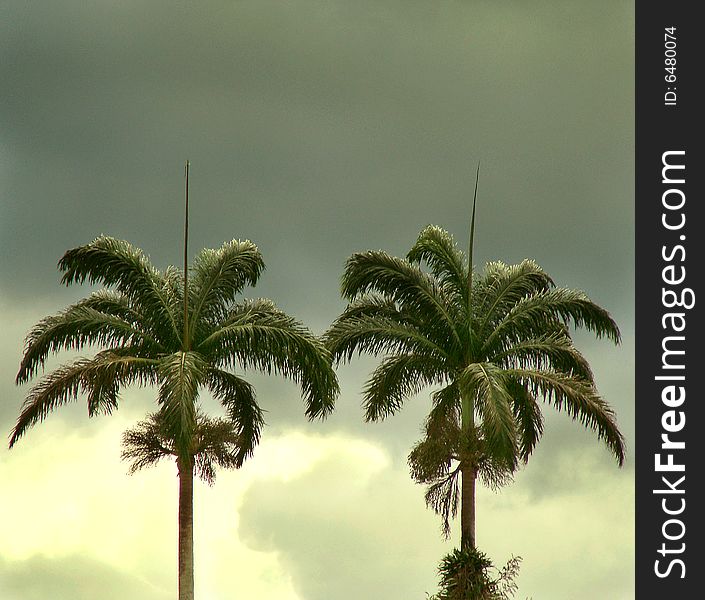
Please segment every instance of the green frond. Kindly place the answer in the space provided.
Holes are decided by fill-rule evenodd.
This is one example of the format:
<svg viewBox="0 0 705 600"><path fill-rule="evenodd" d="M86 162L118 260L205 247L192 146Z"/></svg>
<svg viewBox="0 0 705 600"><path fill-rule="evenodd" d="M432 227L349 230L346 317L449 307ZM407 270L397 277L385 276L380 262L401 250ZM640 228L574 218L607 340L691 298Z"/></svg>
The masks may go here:
<svg viewBox="0 0 705 600"><path fill-rule="evenodd" d="M476 304L474 311L481 320L478 333L480 337L484 336L487 328L500 321L508 311L512 309L517 302L529 296L546 291L554 287L554 282L542 268L532 260L526 259L516 265L508 265L501 261L487 262L483 276L476 279L473 295Z"/></svg>
<svg viewBox="0 0 705 600"><path fill-rule="evenodd" d="M516 467L517 452L516 441L517 436L516 425L512 409L512 399L507 390L504 370L492 363L475 363L468 365L461 375L460 380L461 389L466 393L474 397L474 407L480 418L485 452L505 464L510 471Z"/></svg>
<svg viewBox="0 0 705 600"><path fill-rule="evenodd" d="M342 281L342 292L344 297L352 301L361 295L373 292L380 294L397 303L401 309L417 315L418 319L424 323L430 337L437 340L443 340L449 347L460 348L462 343L458 330L465 321L464 307L445 294L433 277L423 272L418 266L380 251L368 252L354 254L348 259Z"/></svg>
<svg viewBox="0 0 705 600"><path fill-rule="evenodd" d="M540 440L544 430L544 420L538 403L532 393L515 379L507 377L506 386L512 400L512 409L518 428L518 446L519 458L526 464L534 449Z"/></svg>
<svg viewBox="0 0 705 600"><path fill-rule="evenodd" d="M575 347L570 337L565 333L548 333L510 344L507 348L492 356L487 357L494 363L508 368L512 367L527 368L542 370L555 370L560 372L569 373L590 381L593 381L593 373L587 360Z"/></svg>
<svg viewBox="0 0 705 600"><path fill-rule="evenodd" d="M78 350L88 345L111 347L129 346L138 344L157 352L162 348L145 330L139 314L131 310L124 297L104 291L95 293L58 314L44 318L26 336L24 354L16 379L17 384L25 383L34 376L39 368L43 367L47 357L62 350Z"/></svg>
<svg viewBox="0 0 705 600"><path fill-rule="evenodd" d="M335 321L324 337L327 346L330 350L334 360L348 362L356 354L360 355L364 352L375 356L390 353L410 353L428 356L436 360L450 360L444 348L430 340L423 332L410 323L397 321L393 316L349 316L345 314Z"/></svg>
<svg viewBox="0 0 705 600"><path fill-rule="evenodd" d="M89 244L67 251L58 263L59 269L63 272L62 283L69 285L86 281L90 283L101 283L109 288L113 288L125 295L155 327L169 325L172 335L180 336L163 290L163 277L149 262L141 251L125 241L107 237L99 237Z"/></svg>
<svg viewBox="0 0 705 600"><path fill-rule="evenodd" d="M556 372L520 369L511 369L506 371L506 375L520 382L533 396L540 397L554 405L557 410L567 412L571 417L596 433L606 444L621 467L625 459L625 440L618 428L613 410L599 395L591 382L566 374Z"/></svg>
<svg viewBox="0 0 705 600"><path fill-rule="evenodd" d="M160 386L158 399L165 418L170 436L175 440L180 454L184 455L188 453L196 422L196 403L199 393L199 387L205 379L207 368L207 363L201 355L193 351L186 352L179 351L160 359L159 368L159 376Z"/></svg>
<svg viewBox="0 0 705 600"><path fill-rule="evenodd" d="M60 367L43 377L29 392L23 404L21 412L10 438L9 446L12 447L29 428L45 419L48 414L56 408L78 398L80 392L88 395L89 417L99 413L110 413L116 406L120 387L132 383L142 384L155 382L157 361L131 356L124 356L112 351L105 351L98 354L92 359L81 358Z"/></svg>
<svg viewBox="0 0 705 600"><path fill-rule="evenodd" d="M198 345L198 350L219 366L237 369L254 369L268 374L275 373L292 380L301 386L306 404L306 414L310 419L327 416L333 408L335 399L339 391L337 378L332 368L332 359L324 344L297 320L276 309L272 303L259 301L254 303L245 303L232 313L226 323Z"/></svg>
<svg viewBox="0 0 705 600"><path fill-rule="evenodd" d="M204 249L196 256L193 267L193 277L190 282L191 302L191 317L192 329L203 321L221 320L226 313L229 304L233 302L237 294L247 285L254 286L265 267L262 257L256 245L249 241L232 240L223 244L218 250Z"/></svg>
<svg viewBox="0 0 705 600"><path fill-rule="evenodd" d="M497 344L498 340L506 340L517 341L556 330L558 324L568 324L591 331L599 338L604 336L616 343L620 342L619 328L608 312L591 301L583 292L562 288L556 288L526 297L516 303L506 314L487 337L484 346L485 350Z"/></svg>
<svg viewBox="0 0 705 600"><path fill-rule="evenodd" d="M363 391L363 406L366 421L374 421L381 420L394 413L400 408L404 400L418 393L426 386L443 383L447 375L443 365L427 356L415 354L402 354L385 358L372 374Z"/></svg>
<svg viewBox="0 0 705 600"><path fill-rule="evenodd" d="M428 265L434 275L449 296L455 296L457 302L462 305L467 305L467 282L468 276L463 255L458 249L452 236L445 230L436 226L430 225L421 231L415 244L407 255L407 261L418 264L424 262Z"/></svg>
<svg viewBox="0 0 705 600"><path fill-rule="evenodd" d="M257 403L254 388L244 380L231 373L217 369L210 369L207 376L207 384L213 395L226 409L237 437L234 465L238 469L252 453L260 438L261 430L265 423L263 412Z"/></svg>

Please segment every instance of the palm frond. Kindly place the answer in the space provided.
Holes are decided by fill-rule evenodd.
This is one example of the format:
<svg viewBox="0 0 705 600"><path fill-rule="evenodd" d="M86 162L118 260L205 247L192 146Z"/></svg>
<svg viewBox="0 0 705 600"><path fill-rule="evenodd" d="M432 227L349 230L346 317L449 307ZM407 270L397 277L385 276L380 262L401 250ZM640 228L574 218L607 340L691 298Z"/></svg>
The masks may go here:
<svg viewBox="0 0 705 600"><path fill-rule="evenodd" d="M42 378L29 392L23 404L21 412L10 438L9 446L12 447L29 428L45 419L48 414L56 408L69 402L77 400L79 393L85 393L88 397L89 417L99 413L110 413L116 406L120 387L132 383L146 384L155 382L157 375L157 361L140 357L121 355L113 351L105 351L97 354L93 359L80 358L68 364L59 367Z"/></svg>
<svg viewBox="0 0 705 600"><path fill-rule="evenodd" d="M544 420L539 405L534 396L528 389L515 379L507 377L506 384L507 389L512 399L512 409L518 428L519 458L526 464L543 434L544 428Z"/></svg>
<svg viewBox="0 0 705 600"><path fill-rule="evenodd" d="M155 326L168 326L172 335L180 336L163 290L163 277L149 262L141 251L125 241L103 236L83 246L67 251L58 263L59 269L63 272L62 283L69 285L86 281L90 283L101 283L106 286L117 290L129 298L145 317Z"/></svg>
<svg viewBox="0 0 705 600"><path fill-rule="evenodd" d="M372 374L363 391L363 398L362 402L366 422L381 420L394 413L400 408L404 400L420 392L425 386L442 383L445 377L445 370L442 365L427 356L415 354L403 354L386 357Z"/></svg>
<svg viewBox="0 0 705 600"><path fill-rule="evenodd" d="M355 354L359 355L364 352L376 356L381 354L405 352L428 356L436 360L446 360L450 359L443 347L431 340L418 328L407 322L400 322L391 316L372 316L362 315L353 317L345 314L335 321L324 337L327 346L330 350L334 360L348 363Z"/></svg>
<svg viewBox="0 0 705 600"><path fill-rule="evenodd" d="M482 321L478 335L482 336L488 325L498 321L518 302L524 298L554 288L554 282L546 272L533 260L526 259L516 265L508 265L501 261L495 261L487 263L483 275L476 280L476 289L474 294L478 304L476 310L477 314L482 316Z"/></svg>
<svg viewBox="0 0 705 600"><path fill-rule="evenodd" d="M179 351L162 358L159 364L159 378L160 382L159 397L159 403L164 414L170 436L176 441L177 447L182 455L188 455L196 422L196 403L199 392L199 387L204 380L207 368L207 364L201 355L193 351Z"/></svg>
<svg viewBox="0 0 705 600"><path fill-rule="evenodd" d="M510 369L505 372L507 376L517 380L535 396L540 397L551 403L560 411L564 410L574 419L595 432L606 444L621 467L625 459L625 440L618 428L614 411L599 395L591 382L566 374L556 372L521 369Z"/></svg>
<svg viewBox="0 0 705 600"><path fill-rule="evenodd" d="M463 306L453 301L452 297L447 296L431 276L423 272L418 266L380 251L370 251L354 254L348 259L342 281L342 293L345 298L352 300L363 294L376 292L399 304L400 308L416 314L434 334L435 339L444 340L448 346L458 348L463 345L457 328L465 322Z"/></svg>
<svg viewBox="0 0 705 600"><path fill-rule="evenodd" d="M124 297L107 291L95 293L58 314L44 318L26 336L24 354L16 379L17 384L25 383L34 376L39 368L43 367L47 357L62 350L77 350L91 344L107 347L118 347L138 344L157 352L161 350L160 344L146 332L141 316L131 309Z"/></svg>
<svg viewBox="0 0 705 600"><path fill-rule="evenodd" d="M495 355L488 357L493 363L506 367L531 368L541 370L549 369L572 374L589 381L593 381L593 373L587 360L575 347L569 335L564 332L559 333L549 332L548 333L509 344L507 348L501 350Z"/></svg>
<svg viewBox="0 0 705 600"><path fill-rule="evenodd" d="M247 382L234 374L217 369L210 369L207 375L207 384L216 399L218 399L228 412L231 423L237 436L237 447L235 455L234 466L238 469L252 453L260 438L261 430L265 423L263 412L257 403L254 388Z"/></svg>
<svg viewBox="0 0 705 600"><path fill-rule="evenodd" d="M556 288L526 297L517 302L506 314L487 337L484 346L485 350L501 339L516 341L556 330L556 323L571 324L579 328L584 328L595 333L598 338L605 336L616 343L620 343L620 334L618 326L607 311L591 301L583 292L562 288Z"/></svg>
<svg viewBox="0 0 705 600"><path fill-rule="evenodd" d="M204 249L198 254L193 264L193 276L190 286L193 296L191 303L191 322L194 327L203 321L222 320L228 306L245 285L254 286L265 267L262 257L256 245L249 241L233 240L224 244L218 250Z"/></svg>
<svg viewBox="0 0 705 600"><path fill-rule="evenodd" d="M425 262L442 287L449 296L455 296L456 302L460 305L467 305L467 280L468 276L462 253L458 249L452 236L442 228L430 225L421 231L415 244L407 255L407 259L412 263L418 263Z"/></svg>
<svg viewBox="0 0 705 600"><path fill-rule="evenodd" d="M474 406L481 420L485 452L506 465L509 470L513 470L515 466L517 453L516 442L517 432L512 407L512 399L507 390L504 372L501 368L491 363L471 363L463 372L460 378L460 383L463 393L469 394L474 397Z"/></svg>
<svg viewBox="0 0 705 600"><path fill-rule="evenodd" d="M254 369L268 374L275 373L292 380L301 386L306 404L306 414L310 419L327 416L333 408L338 391L338 382L332 367L332 360L330 354L321 340L312 335L300 322L277 309L269 302L246 303L234 310L226 323L199 344L198 349L220 366L229 368Z"/></svg>

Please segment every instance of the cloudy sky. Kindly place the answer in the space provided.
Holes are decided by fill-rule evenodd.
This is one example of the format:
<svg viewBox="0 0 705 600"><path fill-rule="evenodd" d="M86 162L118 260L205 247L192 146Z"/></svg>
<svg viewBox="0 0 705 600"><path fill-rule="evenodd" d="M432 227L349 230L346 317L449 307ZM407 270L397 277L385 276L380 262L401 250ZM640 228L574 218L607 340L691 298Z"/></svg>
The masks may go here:
<svg viewBox="0 0 705 600"><path fill-rule="evenodd" d="M87 294L89 289L60 287L56 263L64 251L104 234L126 239L143 249L159 268L180 261L184 160L191 160L191 248L216 247L235 237L256 241L268 266L259 286L245 295L268 297L321 333L344 306L337 292L343 263L353 251L375 248L403 256L428 222L443 226L465 247L475 166L481 160L476 261L536 259L561 285L582 289L612 313L624 332L620 348L579 333L578 344L593 364L601 392L615 408L631 454L622 470L589 432L547 407L547 432L531 463L500 494L483 489L478 494L478 544L500 565L515 554L523 557L518 598L540 600L633 599L634 313L633 240L633 7L631 2L436 0L291 0L29 2L8 0L0 4L0 307L3 337L0 349L0 429L9 433L28 388L13 386L25 334L35 322ZM306 423L296 387L275 379L253 377L269 423L254 457L242 470L220 474L214 487L196 486L196 589L199 600L254 598L261 600L421 600L436 590L436 565L455 542L442 540L439 519L423 506L423 490L410 481L405 461L430 405L424 393L384 424L363 424L359 392L374 361L365 358L339 370L342 390L335 413L324 423ZM129 477L119 457L121 433L155 406L150 390L126 390L116 415L89 420L81 402L56 412L0 457L0 594L4 600L173 599L176 582L176 470L170 463Z"/></svg>

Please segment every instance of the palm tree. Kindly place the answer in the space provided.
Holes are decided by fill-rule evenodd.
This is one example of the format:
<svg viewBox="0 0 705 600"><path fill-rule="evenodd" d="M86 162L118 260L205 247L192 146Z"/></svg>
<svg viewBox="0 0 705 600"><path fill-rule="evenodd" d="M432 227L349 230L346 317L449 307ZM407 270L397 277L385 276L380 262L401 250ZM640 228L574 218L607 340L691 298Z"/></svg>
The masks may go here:
<svg viewBox="0 0 705 600"><path fill-rule="evenodd" d="M29 392L9 441L10 447L53 410L85 394L89 415L109 414L117 407L121 389L131 384L158 386L160 432L173 442L180 484L179 533L179 600L193 600L193 476L203 431L197 410L199 391L205 387L223 406L233 431L226 463L240 467L259 441L264 419L252 386L239 374L248 369L283 375L301 385L308 418L324 417L332 410L338 387L328 350L301 323L279 310L267 299L235 301L246 285L254 286L265 266L258 248L250 241L230 241L217 250L205 249L198 254L190 271L169 267L163 272L155 269L141 251L127 242L102 236L89 244L67 251L59 262L63 284L98 283L105 287L59 313L42 319L28 334L16 383L25 384L41 370L49 354L93 346L99 347L93 358L77 358L43 376Z"/></svg>
<svg viewBox="0 0 705 600"><path fill-rule="evenodd" d="M581 327L619 343L619 329L608 313L579 291L556 287L553 281L534 261L526 260L517 265L490 262L481 276L473 278L471 251L467 261L446 230L430 225L423 230L405 260L380 251L357 252L348 259L342 280L342 294L350 303L325 336L335 361L349 361L354 354L367 353L384 358L368 380L362 395L366 421L377 421L395 413L407 399L428 386L440 386L432 395L432 408L426 422L426 438L410 453L413 478L431 485L427 493L427 503L444 516L444 529L448 535L448 517L456 515L460 478L461 548L475 547L475 490L477 477L500 486L531 454L543 432L539 399L549 403L597 433L621 465L624 459L624 441L609 405L598 394L589 364L573 344L568 326Z"/></svg>

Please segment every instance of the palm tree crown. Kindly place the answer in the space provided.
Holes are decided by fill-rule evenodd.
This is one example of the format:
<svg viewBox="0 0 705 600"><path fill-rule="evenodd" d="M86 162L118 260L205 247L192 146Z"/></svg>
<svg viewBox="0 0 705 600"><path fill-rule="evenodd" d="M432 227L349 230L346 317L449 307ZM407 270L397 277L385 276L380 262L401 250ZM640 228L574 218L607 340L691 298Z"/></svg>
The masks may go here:
<svg viewBox="0 0 705 600"><path fill-rule="evenodd" d="M30 428L59 406L85 393L90 416L115 410L121 388L130 384L159 386L158 401L175 439L186 450L196 423L196 403L201 386L206 388L220 401L240 433L238 460L241 465L259 440L263 419L252 386L232 371L253 369L281 374L301 384L308 418L323 417L331 411L338 388L327 350L301 323L277 309L271 301L263 299L235 302L236 297L246 285L255 286L264 266L260 252L251 241L230 241L217 250L205 249L196 257L188 287L188 321L184 328L184 271L169 266L163 273L153 267L141 251L124 241L102 236L88 244L66 252L59 263L63 283L102 283L105 287L56 315L43 319L29 332L16 382L21 385L35 376L50 354L95 345L103 348L92 358L79 358L47 374L30 390L10 439L10 448Z"/></svg>
<svg viewBox="0 0 705 600"><path fill-rule="evenodd" d="M595 304L582 292L558 287L534 261L526 260L517 265L490 262L482 275L473 277L470 266L446 230L431 225L423 230L405 260L380 251L356 252L347 262L342 282L342 294L350 303L325 336L335 361L347 361L361 352L385 356L368 381L362 394L366 421L380 420L396 412L405 400L428 386L437 386L425 428L426 436L409 455L414 479L431 484L426 499L446 520L457 511L458 474L471 489L463 493L463 541L474 545L474 480L478 476L498 485L531 455L544 430L539 400L543 400L564 411L593 431L603 440L621 466L624 459L624 441L611 408L598 394L589 364L572 343L569 326L581 327L619 343L619 328L607 312Z"/></svg>

